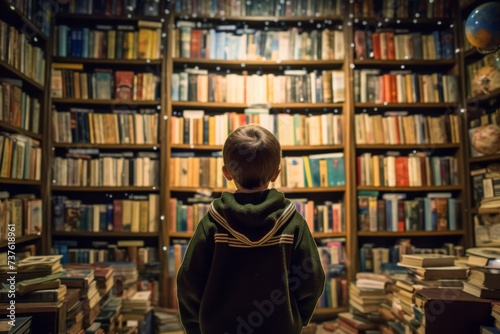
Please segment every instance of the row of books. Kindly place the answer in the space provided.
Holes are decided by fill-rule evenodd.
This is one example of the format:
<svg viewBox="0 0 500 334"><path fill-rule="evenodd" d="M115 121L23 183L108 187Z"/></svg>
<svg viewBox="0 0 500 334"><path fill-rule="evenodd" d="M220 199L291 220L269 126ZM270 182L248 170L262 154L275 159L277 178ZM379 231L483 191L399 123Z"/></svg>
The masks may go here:
<svg viewBox="0 0 500 334"><path fill-rule="evenodd" d="M342 202L325 201L322 205L312 200L296 198L289 199L295 204L297 210L307 221L310 231L314 233L342 233L346 231L345 220L344 206Z"/></svg>
<svg viewBox="0 0 500 334"><path fill-rule="evenodd" d="M41 165L42 155L39 141L19 134L13 134L2 132L0 134L0 177L5 178L32 180L41 180Z"/></svg>
<svg viewBox="0 0 500 334"><path fill-rule="evenodd" d="M494 168L496 168L496 164L492 163L482 168L475 168L470 171L472 187L472 203L474 207L480 206L482 200L486 198L500 197L500 172Z"/></svg>
<svg viewBox="0 0 500 334"><path fill-rule="evenodd" d="M283 158L282 163L280 176L274 183L274 187L304 188L345 186L345 178L344 157L342 152L303 156L289 156ZM170 181L170 187L191 187L214 188L223 188L231 186L223 177L222 170L223 160L221 156L203 157L195 157L193 152L181 152L177 153L173 153L171 158Z"/></svg>
<svg viewBox="0 0 500 334"><path fill-rule="evenodd" d="M284 16L288 17L293 16L313 16L320 12L324 16L340 16L346 13L347 9L347 5L341 0L306 0L308 1L295 0L287 1L283 3L278 0L263 1L257 2L234 2L230 0L203 0L201 1L191 0L185 1L175 1L174 8L175 12L182 13L209 15L234 16Z"/></svg>
<svg viewBox="0 0 500 334"><path fill-rule="evenodd" d="M246 109L245 113L229 112L217 115L205 115L204 110L184 110L182 116L172 116L171 121L170 143L175 144L216 145L222 145L229 132L244 124L259 124L267 129L275 135L282 146L305 145L339 145L343 143L343 115L339 114L328 113L317 115L289 114L285 113L271 114L266 110L259 111L254 113L251 109Z"/></svg>
<svg viewBox="0 0 500 334"><path fill-rule="evenodd" d="M136 269L139 262L143 265L149 262L155 262L158 258L156 255L158 250L154 247L132 246L127 245L128 240L119 241L115 244L97 245L92 248L88 248L80 247L74 243L66 240L56 240L53 244L52 251L56 254L62 255L61 263L66 264L77 263L86 264L90 264L106 262L127 262L134 265ZM138 275L136 271L135 277L127 276L127 280L137 281ZM142 240L136 240L142 242Z"/></svg>
<svg viewBox="0 0 500 334"><path fill-rule="evenodd" d="M52 112L53 140L57 143L84 143L107 144L158 144L158 113L153 109L141 109L137 112L134 110L122 110L116 109L111 113L96 113L93 109L72 108L68 111L56 111Z"/></svg>
<svg viewBox="0 0 500 334"><path fill-rule="evenodd" d="M244 103L249 105L263 103L304 103L329 102L339 103L345 101L345 85L344 72L340 70L328 70L307 72L306 70L284 70L283 75L271 74L249 74L245 71L241 74L234 73L222 74L210 73L206 70L187 69L182 72L172 74L171 100L176 101L219 102L236 103Z"/></svg>
<svg viewBox="0 0 500 334"><path fill-rule="evenodd" d="M125 16L129 15L148 16L159 16L159 1L153 0L138 1L136 0L119 0L105 1L95 0L83 2L80 2L76 0L71 0L59 5L59 11L63 13L99 15L112 16Z"/></svg>
<svg viewBox="0 0 500 334"><path fill-rule="evenodd" d="M373 232L382 231L400 232L409 231L452 231L460 229L460 219L461 201L451 197L450 193L429 194L425 197L420 197L412 199L406 199L406 194L399 194L387 193L383 195L381 199L376 196L365 195L362 193L358 195L358 211L359 231L369 231Z"/></svg>
<svg viewBox="0 0 500 334"><path fill-rule="evenodd" d="M461 137L460 133L459 116L452 114L441 115L436 117L419 114L410 114L406 111L401 112L386 112L382 115L371 115L367 113L359 114L355 114L355 136L356 144L434 144L459 143Z"/></svg>
<svg viewBox="0 0 500 334"><path fill-rule="evenodd" d="M149 194L147 195L131 195L126 199L114 199L112 203L102 204L87 204L80 200L69 199L65 196L52 196L52 202L54 215L53 220L55 231L84 231L101 232L105 231L138 233L157 232L159 224L159 194Z"/></svg>
<svg viewBox="0 0 500 334"><path fill-rule="evenodd" d="M342 241L326 239L324 239L318 247L318 251L321 257L323 269L326 275L325 286L324 290L318 301L317 307L322 308L335 308L347 306L347 279L344 277L345 273L345 250Z"/></svg>
<svg viewBox="0 0 500 334"><path fill-rule="evenodd" d="M370 18L371 17L394 18L398 18L402 19L407 18L449 18L453 16L453 12L448 4L445 0L435 0L431 2L425 1L400 0L398 1L386 1L354 0L354 12L356 17Z"/></svg>
<svg viewBox="0 0 500 334"><path fill-rule="evenodd" d="M312 200L302 199L291 199L295 204L297 211L304 216L312 232L328 232L341 233L345 231L345 225L343 204L341 202L335 203L330 201L320 204ZM192 198L185 201L173 197L169 199L169 224L171 232L193 232L196 228L200 220L209 210L211 199L201 200Z"/></svg>
<svg viewBox="0 0 500 334"><path fill-rule="evenodd" d="M153 72L139 73L135 73L132 71L114 71L110 69L96 69L92 72L83 72L83 64L69 64L75 69L60 69L61 65L57 64L53 64L51 83L51 97L56 98L97 99L114 99L126 101L152 101L159 100L159 91L160 83L158 78Z"/></svg>
<svg viewBox="0 0 500 334"><path fill-rule="evenodd" d="M372 32L370 29L362 30L355 30L354 34L355 50L355 58L361 60L365 59L388 60L426 60L449 59L455 59L454 37L453 31L449 29L445 30L436 30L431 33L423 34L420 32L411 32L407 29L389 29L378 29Z"/></svg>
<svg viewBox="0 0 500 334"><path fill-rule="evenodd" d="M438 248L420 248L413 245L410 239L401 239L392 246L390 247L381 247L372 243L368 243L362 244L359 251L360 257L360 272L372 272L378 274L383 274L384 269L388 273L392 271L398 272L398 268L389 266L387 264L397 265L406 254L432 254L431 257L436 255L434 254L447 255L451 255L455 257L463 257L465 253L463 246L450 243L444 243L442 247ZM427 282L431 284L436 282Z"/></svg>
<svg viewBox="0 0 500 334"><path fill-rule="evenodd" d="M234 25L209 26L198 28L195 22L185 21L177 21L177 28L173 30L173 46L172 57L236 60L343 60L345 55L344 42L344 32L340 30L327 29L319 30L315 29L308 31L293 27L286 30L261 30L245 28L240 28Z"/></svg>
<svg viewBox="0 0 500 334"><path fill-rule="evenodd" d="M55 157L52 166L52 172L54 177L53 184L63 186L107 186L118 187L122 186L155 187L160 184L159 175L159 160L158 153L154 152L140 152L136 155L132 152L125 152L121 153L98 153L97 156L89 154L67 153L65 157Z"/></svg>
<svg viewBox="0 0 500 334"><path fill-rule="evenodd" d="M5 62L25 75L40 84L44 86L45 76L45 58L43 49L41 47L33 45L27 36L13 26L8 25L6 22L0 20L0 60Z"/></svg>
<svg viewBox="0 0 500 334"><path fill-rule="evenodd" d="M119 25L115 27L110 25L96 25L94 29L88 28L71 27L67 25L59 25L55 27L57 39L55 42L55 48L54 55L61 57L65 57L119 59L160 59L161 55L161 46L162 41L161 34L162 23L158 22L138 20L137 27L130 25Z"/></svg>
<svg viewBox="0 0 500 334"><path fill-rule="evenodd" d="M19 238L25 235L36 234L40 234L42 231L42 223L43 219L42 210L42 201L40 198L36 198L34 194L19 194L11 196L8 192L2 191L0 194L0 240L8 240L15 244L15 238Z"/></svg>
<svg viewBox="0 0 500 334"><path fill-rule="evenodd" d="M439 73L427 74L415 73L408 70L392 71L382 74L380 69L362 69L354 71L354 96L356 102L362 102L381 103L385 102L402 103L452 103L458 101L458 81L456 76Z"/></svg>
<svg viewBox="0 0 500 334"><path fill-rule="evenodd" d="M39 99L28 94L23 89L21 80L6 78L0 78L0 120L15 126L35 133L39 133L40 125L40 111L41 107Z"/></svg>
<svg viewBox="0 0 500 334"><path fill-rule="evenodd" d="M403 187L436 186L440 186L459 185L458 167L457 158L449 156L429 156L424 152L412 153L407 156L383 155L374 155L371 153L364 153L357 157L357 184L360 186L383 186L394 187L399 186Z"/></svg>

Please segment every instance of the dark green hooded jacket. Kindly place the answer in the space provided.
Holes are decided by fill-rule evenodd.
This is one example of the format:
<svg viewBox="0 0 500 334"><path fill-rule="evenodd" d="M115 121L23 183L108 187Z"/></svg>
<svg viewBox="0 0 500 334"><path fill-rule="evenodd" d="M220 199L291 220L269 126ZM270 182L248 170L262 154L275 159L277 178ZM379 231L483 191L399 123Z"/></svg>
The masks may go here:
<svg viewBox="0 0 500 334"><path fill-rule="evenodd" d="M252 193L223 193L221 197L212 202L210 211L201 220L189 244L177 277L177 292L181 321L188 334L273 334L277 333L290 334L300 333L302 329L309 321L324 288L325 278L316 244L303 217L295 209L295 205L275 189Z"/></svg>

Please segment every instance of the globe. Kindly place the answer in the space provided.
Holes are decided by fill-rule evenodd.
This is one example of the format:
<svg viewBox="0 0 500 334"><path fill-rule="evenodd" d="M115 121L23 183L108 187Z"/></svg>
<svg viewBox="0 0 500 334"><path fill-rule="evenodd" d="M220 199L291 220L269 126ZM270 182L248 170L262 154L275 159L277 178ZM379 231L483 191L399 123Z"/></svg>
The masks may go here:
<svg viewBox="0 0 500 334"><path fill-rule="evenodd" d="M500 43L500 25L498 21L500 17L500 2L487 2L475 8L469 15L466 21L465 30L467 40L475 47L481 49L496 49Z"/></svg>
<svg viewBox="0 0 500 334"><path fill-rule="evenodd" d="M500 151L500 126L493 124L483 126L479 127L472 133L471 143L473 148L478 152L487 155L494 154Z"/></svg>

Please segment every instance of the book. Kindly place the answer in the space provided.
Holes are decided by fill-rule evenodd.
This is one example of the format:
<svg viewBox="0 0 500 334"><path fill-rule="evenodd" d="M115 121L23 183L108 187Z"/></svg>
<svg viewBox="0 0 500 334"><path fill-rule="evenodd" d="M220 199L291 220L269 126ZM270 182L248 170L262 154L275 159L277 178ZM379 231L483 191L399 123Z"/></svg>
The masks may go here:
<svg viewBox="0 0 500 334"><path fill-rule="evenodd" d="M500 298L500 290L498 289L491 289L483 287L477 286L471 283L466 281L465 283L464 281L464 286L463 291L480 298L491 299L499 300Z"/></svg>
<svg viewBox="0 0 500 334"><path fill-rule="evenodd" d="M70 287L75 287L86 288L89 286L90 282L94 280L94 270L90 269L66 269L60 279L62 283Z"/></svg>
<svg viewBox="0 0 500 334"><path fill-rule="evenodd" d="M397 264L403 266L426 267L439 267L454 266L455 256L450 255L436 254L403 254L400 263Z"/></svg>
<svg viewBox="0 0 500 334"><path fill-rule="evenodd" d="M487 266L489 267L500 268L500 248L486 247L481 248L470 248L465 251L468 256L467 265L474 267L483 267Z"/></svg>
<svg viewBox="0 0 500 334"><path fill-rule="evenodd" d="M413 267L415 268L409 267L407 268L409 273L420 277L424 279L434 280L439 279L466 279L468 274L468 267L451 266L447 267L443 266L444 267L429 267L425 268Z"/></svg>
<svg viewBox="0 0 500 334"><path fill-rule="evenodd" d="M489 268L473 267L470 271L468 278L469 282L477 286L484 287L491 289L500 289L500 269Z"/></svg>

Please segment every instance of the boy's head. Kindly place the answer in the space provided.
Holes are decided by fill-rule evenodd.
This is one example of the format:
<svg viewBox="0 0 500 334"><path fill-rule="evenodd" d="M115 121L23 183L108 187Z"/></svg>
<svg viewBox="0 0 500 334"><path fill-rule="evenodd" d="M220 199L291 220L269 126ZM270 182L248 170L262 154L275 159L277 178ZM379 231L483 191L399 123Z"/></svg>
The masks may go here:
<svg viewBox="0 0 500 334"><path fill-rule="evenodd" d="M275 181L280 171L281 157L281 148L280 144L274 135L269 131L261 126L253 124L249 124L238 128L229 135L224 144L223 148L224 174L229 180L233 180L241 187L247 189L254 189L266 185L271 181Z"/></svg>

